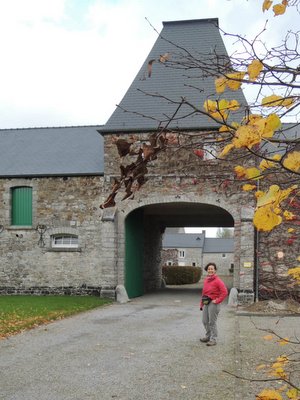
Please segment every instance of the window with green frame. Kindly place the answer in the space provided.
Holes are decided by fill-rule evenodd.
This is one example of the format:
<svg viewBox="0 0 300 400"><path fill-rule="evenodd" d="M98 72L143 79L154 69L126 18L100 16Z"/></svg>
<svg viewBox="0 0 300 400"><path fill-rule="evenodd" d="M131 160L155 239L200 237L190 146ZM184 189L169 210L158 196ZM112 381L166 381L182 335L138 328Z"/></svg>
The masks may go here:
<svg viewBox="0 0 300 400"><path fill-rule="evenodd" d="M18 226L32 226L32 187L15 187L11 189L11 197L12 201L11 214L11 225Z"/></svg>

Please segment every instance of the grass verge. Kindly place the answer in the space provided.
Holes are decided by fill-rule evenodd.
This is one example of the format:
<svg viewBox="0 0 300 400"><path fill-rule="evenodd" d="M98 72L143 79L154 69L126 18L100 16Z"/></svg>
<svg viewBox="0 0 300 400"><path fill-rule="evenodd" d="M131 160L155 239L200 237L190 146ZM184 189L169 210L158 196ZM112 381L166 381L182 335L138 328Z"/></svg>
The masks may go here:
<svg viewBox="0 0 300 400"><path fill-rule="evenodd" d="M112 304L112 300L91 296L23 296L0 296L0 339L35 327L59 319L108 304Z"/></svg>

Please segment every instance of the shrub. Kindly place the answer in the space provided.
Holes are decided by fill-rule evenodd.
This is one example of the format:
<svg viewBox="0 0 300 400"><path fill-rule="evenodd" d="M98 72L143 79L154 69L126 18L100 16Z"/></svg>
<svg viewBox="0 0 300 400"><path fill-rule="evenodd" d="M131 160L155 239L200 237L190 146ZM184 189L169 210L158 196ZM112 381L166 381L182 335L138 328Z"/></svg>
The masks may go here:
<svg viewBox="0 0 300 400"><path fill-rule="evenodd" d="M202 273L202 269L198 267L190 266L162 266L162 275L167 285L176 285L191 284L196 283L200 280Z"/></svg>

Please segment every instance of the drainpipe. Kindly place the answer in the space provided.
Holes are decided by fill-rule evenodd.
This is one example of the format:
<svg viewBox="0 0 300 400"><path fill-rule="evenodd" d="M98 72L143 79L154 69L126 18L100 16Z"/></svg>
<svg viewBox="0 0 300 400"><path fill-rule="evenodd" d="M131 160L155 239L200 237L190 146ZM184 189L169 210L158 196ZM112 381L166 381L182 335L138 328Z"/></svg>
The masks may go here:
<svg viewBox="0 0 300 400"><path fill-rule="evenodd" d="M254 228L254 301L256 302L258 301L259 289L259 260L258 256L259 240L259 233L255 227ZM256 185L256 190L259 191L260 187L260 182L258 178Z"/></svg>
<svg viewBox="0 0 300 400"><path fill-rule="evenodd" d="M259 289L259 264L258 253L259 237L259 233L255 227L254 229L254 301L256 302L258 301Z"/></svg>

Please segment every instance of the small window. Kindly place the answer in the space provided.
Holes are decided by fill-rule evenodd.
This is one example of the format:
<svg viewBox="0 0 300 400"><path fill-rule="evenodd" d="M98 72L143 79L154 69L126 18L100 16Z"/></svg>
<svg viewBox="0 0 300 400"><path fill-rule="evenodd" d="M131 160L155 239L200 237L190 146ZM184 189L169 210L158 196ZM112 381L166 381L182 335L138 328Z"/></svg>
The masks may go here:
<svg viewBox="0 0 300 400"><path fill-rule="evenodd" d="M173 264L172 261L167 261L167 265L170 266L174 265Z"/></svg>
<svg viewBox="0 0 300 400"><path fill-rule="evenodd" d="M183 250L179 250L179 258L185 258L185 251Z"/></svg>
<svg viewBox="0 0 300 400"><path fill-rule="evenodd" d="M222 258L226 258L226 254L224 252L222 255Z"/></svg>
<svg viewBox="0 0 300 400"><path fill-rule="evenodd" d="M16 187L11 189L11 225L16 226L32 226L32 187Z"/></svg>
<svg viewBox="0 0 300 400"><path fill-rule="evenodd" d="M56 235L52 236L51 244L52 248L77 248L78 246L78 236L74 235Z"/></svg>
<svg viewBox="0 0 300 400"><path fill-rule="evenodd" d="M195 267L196 267L196 262L192 262L192 266Z"/></svg>

